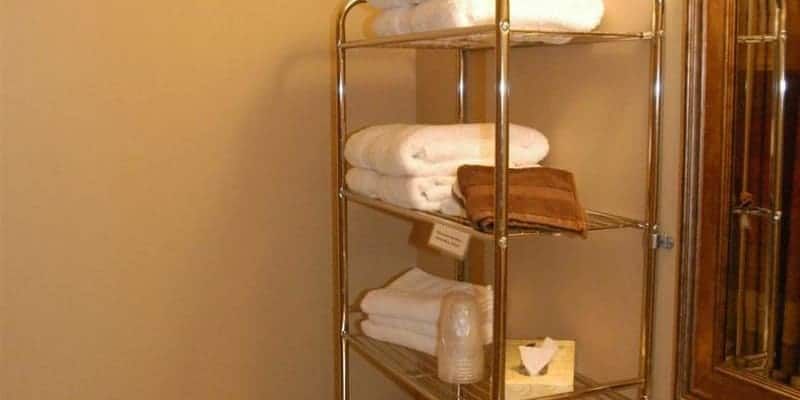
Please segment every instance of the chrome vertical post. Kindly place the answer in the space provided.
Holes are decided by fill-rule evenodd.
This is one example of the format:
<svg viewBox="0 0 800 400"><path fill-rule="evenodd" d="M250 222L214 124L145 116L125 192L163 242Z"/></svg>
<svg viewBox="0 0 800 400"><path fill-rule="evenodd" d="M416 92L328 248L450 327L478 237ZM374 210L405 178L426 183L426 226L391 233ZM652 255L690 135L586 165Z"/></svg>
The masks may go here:
<svg viewBox="0 0 800 400"><path fill-rule="evenodd" d="M457 114L459 123L465 123L466 119L466 49L458 49L457 52L458 83L457 90Z"/></svg>
<svg viewBox="0 0 800 400"><path fill-rule="evenodd" d="M493 337L494 341L492 381L492 400L501 400L505 399L505 348L506 326L508 242L508 178L509 156L509 69L511 26L509 0L496 0L495 30L496 38L496 92L495 195L495 223L494 232L495 254L494 282L495 288Z"/></svg>
<svg viewBox="0 0 800 400"><path fill-rule="evenodd" d="M466 123L466 49L457 49L457 71L458 75L457 90L457 117L458 123ZM467 281L469 278L469 274L467 261L458 261L456 265L456 279L459 281Z"/></svg>
<svg viewBox="0 0 800 400"><path fill-rule="evenodd" d="M655 301L655 288L657 257L657 250L653 244L653 237L659 233L660 181L662 129L663 87L664 0L653 0L653 9L652 30L654 34L651 44L651 89L648 143L647 213L646 218L648 228L645 233L644 244L643 302L641 324L641 336L640 375L644 380L641 392L641 399L648 399L652 373L652 359Z"/></svg>
<svg viewBox="0 0 800 400"><path fill-rule="evenodd" d="M337 167L336 235L337 259L336 263L337 289L337 301L336 308L340 318L338 332L339 350L337 370L338 381L337 400L349 400L350 396L349 361L349 355L347 337L349 333L349 322L348 307L349 301L348 256L348 216L347 201L344 196L346 165L344 154L347 133L346 80L347 54L342 45L346 42L346 22L349 12L357 5L366 0L350 0L344 7L339 15L336 33L336 49L337 55L336 110L337 138L336 142L337 162Z"/></svg>

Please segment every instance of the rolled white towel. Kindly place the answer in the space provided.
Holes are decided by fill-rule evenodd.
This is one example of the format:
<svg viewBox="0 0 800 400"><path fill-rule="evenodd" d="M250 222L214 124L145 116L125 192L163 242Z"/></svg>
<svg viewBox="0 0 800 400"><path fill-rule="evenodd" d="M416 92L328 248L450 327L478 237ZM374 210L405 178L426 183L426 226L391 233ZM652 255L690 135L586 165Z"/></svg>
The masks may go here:
<svg viewBox="0 0 800 400"><path fill-rule="evenodd" d="M402 7L398 8L392 8L384 10L376 15L372 23L373 29L376 35L381 36L386 36L407 34L412 32L411 21L414 8L412 7Z"/></svg>
<svg viewBox="0 0 800 400"><path fill-rule="evenodd" d="M423 322L397 318L374 314L369 314L368 319L373 323L382 326L402 330L429 337L434 339L438 338L439 327L437 323ZM492 328L491 319L484 319L482 336L484 337L484 343L488 344L492 342L493 326Z"/></svg>
<svg viewBox="0 0 800 400"><path fill-rule="evenodd" d="M596 29L600 24L605 12L604 0L512 0L510 13L512 28L521 29L556 31L567 31L588 32ZM416 32L493 24L495 17L495 0L428 0L417 6L412 17L412 30Z"/></svg>
<svg viewBox="0 0 800 400"><path fill-rule="evenodd" d="M469 0L429 0L424 5L416 6L410 20L411 30L415 32L423 32L447 29L468 27L480 25L480 21L476 20L474 13L480 10L483 3Z"/></svg>
<svg viewBox="0 0 800 400"><path fill-rule="evenodd" d="M361 324L361 328L364 334L369 337L377 340L398 345L428 354L432 356L436 356L437 339L427 336L418 334L405 330L393 328L377 324L369 320L364 320Z"/></svg>
<svg viewBox="0 0 800 400"><path fill-rule="evenodd" d="M350 168L345 176L347 187L351 190L357 193L371 198L378 199L379 195L378 187L380 179L380 175L373 171L360 168Z"/></svg>
<svg viewBox="0 0 800 400"><path fill-rule="evenodd" d="M424 322L397 318L375 314L368 314L367 316L370 321L375 324L391 328L409 331L417 334L434 338L438 337L438 324L429 322Z"/></svg>
<svg viewBox="0 0 800 400"><path fill-rule="evenodd" d="M466 212L461 203L458 199L455 194L455 190L451 190L451 197L442 201L441 206L441 212L446 215L467 218ZM452 188L454 188L458 185L454 184Z"/></svg>
<svg viewBox="0 0 800 400"><path fill-rule="evenodd" d="M452 189L456 180L456 176L428 177L405 177L383 176L373 171L360 168L351 168L346 175L346 182L348 187L355 192L369 197L376 198L401 207L425 211L456 213L451 215L461 215L460 205L454 209L452 203L456 203Z"/></svg>
<svg viewBox="0 0 800 400"><path fill-rule="evenodd" d="M345 150L347 161L355 167L372 170L386 176L455 176L458 168L464 164L483 165L494 165L495 124L419 125L405 125L395 124L369 127L352 135L347 142ZM536 165L546 157L549 151L549 144L547 138L535 129L512 124L510 128L510 168L524 168Z"/></svg>
<svg viewBox="0 0 800 400"><path fill-rule="evenodd" d="M388 9L408 7L418 4L425 0L368 0L368 3L372 6L376 8L383 9Z"/></svg>
<svg viewBox="0 0 800 400"><path fill-rule="evenodd" d="M382 289L373 290L367 293L361 303L361 310L369 315L375 314L394 318L434 324L438 323L440 314L441 303L445 295L455 290L469 290L475 294L477 302L486 321L490 323L493 307L493 290L488 287L450 280L431 275L417 268L413 268Z"/></svg>

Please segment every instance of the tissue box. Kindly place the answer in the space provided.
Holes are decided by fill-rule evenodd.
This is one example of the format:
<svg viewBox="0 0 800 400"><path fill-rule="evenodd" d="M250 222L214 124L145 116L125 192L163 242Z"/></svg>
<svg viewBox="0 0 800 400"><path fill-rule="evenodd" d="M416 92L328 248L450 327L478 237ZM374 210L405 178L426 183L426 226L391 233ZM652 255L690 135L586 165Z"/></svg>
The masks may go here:
<svg viewBox="0 0 800 400"><path fill-rule="evenodd" d="M574 341L556 341L559 349L543 374L538 376L528 376L522 373L523 370L519 347L533 343L541 344L542 340L506 340L506 400L526 400L574 391L575 369L575 351L576 345Z"/></svg>

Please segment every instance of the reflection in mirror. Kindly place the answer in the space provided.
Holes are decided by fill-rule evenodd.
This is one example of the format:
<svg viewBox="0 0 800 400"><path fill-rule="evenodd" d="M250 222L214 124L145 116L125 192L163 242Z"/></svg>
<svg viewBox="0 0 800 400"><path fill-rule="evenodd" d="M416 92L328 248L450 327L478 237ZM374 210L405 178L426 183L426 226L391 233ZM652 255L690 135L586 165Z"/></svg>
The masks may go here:
<svg viewBox="0 0 800 400"><path fill-rule="evenodd" d="M728 260L725 357L727 366L760 375L800 389L800 142L799 138L800 52L795 48L800 30L800 14L797 1L789 1L784 21L777 0L738 0L737 8L736 89L734 111L731 115L733 128L731 187L731 201L735 206L731 213ZM783 28L789 35L779 35Z"/></svg>

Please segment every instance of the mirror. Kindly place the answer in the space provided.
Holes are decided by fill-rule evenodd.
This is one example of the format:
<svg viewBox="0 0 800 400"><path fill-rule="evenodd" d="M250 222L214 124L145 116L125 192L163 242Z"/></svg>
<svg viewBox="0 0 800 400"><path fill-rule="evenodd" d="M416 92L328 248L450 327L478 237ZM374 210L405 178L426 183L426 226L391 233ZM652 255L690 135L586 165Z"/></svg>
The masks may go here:
<svg viewBox="0 0 800 400"><path fill-rule="evenodd" d="M793 46L800 28L795 1L788 1L788 13L782 13L776 0L738 0L736 4L735 80L732 111L728 114L732 120L730 188L730 203L732 207L728 231L727 262L724 286L726 294L724 358L726 367L753 374L800 389L800 140L798 136L800 81L800 53ZM788 33L783 39L781 31Z"/></svg>

